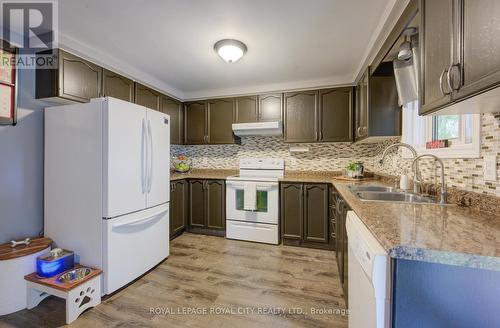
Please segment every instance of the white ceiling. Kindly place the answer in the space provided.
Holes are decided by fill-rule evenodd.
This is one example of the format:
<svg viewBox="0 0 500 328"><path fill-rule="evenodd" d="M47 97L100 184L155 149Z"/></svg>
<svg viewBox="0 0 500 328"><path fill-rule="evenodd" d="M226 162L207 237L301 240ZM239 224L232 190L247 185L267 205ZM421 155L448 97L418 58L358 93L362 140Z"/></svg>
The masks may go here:
<svg viewBox="0 0 500 328"><path fill-rule="evenodd" d="M61 46L95 60L106 67L113 68L181 99L189 99L287 89L292 89L347 84L351 84L396 0L142 0L59 0L59 35ZM248 47L248 52L239 62L231 64L223 62L213 49L213 44L220 39L231 38L242 40Z"/></svg>

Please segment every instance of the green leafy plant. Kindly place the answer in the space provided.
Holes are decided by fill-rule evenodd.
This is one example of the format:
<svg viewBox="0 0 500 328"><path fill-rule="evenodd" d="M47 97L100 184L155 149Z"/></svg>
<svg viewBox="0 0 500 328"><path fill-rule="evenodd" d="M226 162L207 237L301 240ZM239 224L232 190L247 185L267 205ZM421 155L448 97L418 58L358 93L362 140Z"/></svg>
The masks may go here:
<svg viewBox="0 0 500 328"><path fill-rule="evenodd" d="M363 165L363 162L357 161L358 162L353 162L349 163L346 167L346 170L351 171L356 171L360 169Z"/></svg>
<svg viewBox="0 0 500 328"><path fill-rule="evenodd" d="M346 167L347 170L350 171L356 171L357 169L357 163L351 162L353 163L349 163Z"/></svg>

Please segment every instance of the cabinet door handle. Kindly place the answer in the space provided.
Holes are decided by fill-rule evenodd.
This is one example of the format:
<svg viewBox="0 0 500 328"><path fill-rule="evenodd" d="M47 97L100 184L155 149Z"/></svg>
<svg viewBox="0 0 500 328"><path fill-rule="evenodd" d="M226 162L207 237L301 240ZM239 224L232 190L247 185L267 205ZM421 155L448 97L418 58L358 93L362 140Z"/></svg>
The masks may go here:
<svg viewBox="0 0 500 328"><path fill-rule="evenodd" d="M446 75L447 73L449 78L449 73L448 75L449 70L445 68L442 72L439 79L439 87L441 92L443 96L446 96L450 94L451 92L451 91L446 93L443 88L443 78L446 72Z"/></svg>
<svg viewBox="0 0 500 328"><path fill-rule="evenodd" d="M321 131L319 131L319 141L322 141L323 139L323 132Z"/></svg>
<svg viewBox="0 0 500 328"><path fill-rule="evenodd" d="M459 81L457 89L453 88L453 86L451 74L453 69L456 67L460 73L460 68L460 64L451 64L447 72L447 82L450 93L453 91L459 90L461 81ZM460 74L459 74L458 73L460 80Z"/></svg>
<svg viewBox="0 0 500 328"><path fill-rule="evenodd" d="M360 137L361 137L361 131L360 133L361 127L360 125L357 129L357 136Z"/></svg>

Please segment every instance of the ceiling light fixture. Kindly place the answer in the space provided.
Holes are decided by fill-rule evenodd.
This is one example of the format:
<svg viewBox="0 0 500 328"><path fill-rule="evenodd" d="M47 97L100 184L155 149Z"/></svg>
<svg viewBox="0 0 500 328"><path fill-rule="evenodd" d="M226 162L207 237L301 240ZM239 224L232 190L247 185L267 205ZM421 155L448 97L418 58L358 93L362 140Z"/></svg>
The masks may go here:
<svg viewBox="0 0 500 328"><path fill-rule="evenodd" d="M247 49L246 45L242 42L238 40L232 39L224 39L215 43L214 48L215 50L223 60L229 63L232 63L237 61L246 53Z"/></svg>

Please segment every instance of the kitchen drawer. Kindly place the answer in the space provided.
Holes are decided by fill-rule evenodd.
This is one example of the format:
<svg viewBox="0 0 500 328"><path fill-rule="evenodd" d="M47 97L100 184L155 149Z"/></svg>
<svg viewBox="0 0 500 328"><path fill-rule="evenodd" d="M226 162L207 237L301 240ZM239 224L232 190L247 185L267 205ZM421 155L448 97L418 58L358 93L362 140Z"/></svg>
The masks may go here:
<svg viewBox="0 0 500 328"><path fill-rule="evenodd" d="M278 225L265 224L259 223L228 220L226 222L226 238L230 239L245 240L264 243L275 244L279 244L279 234Z"/></svg>

